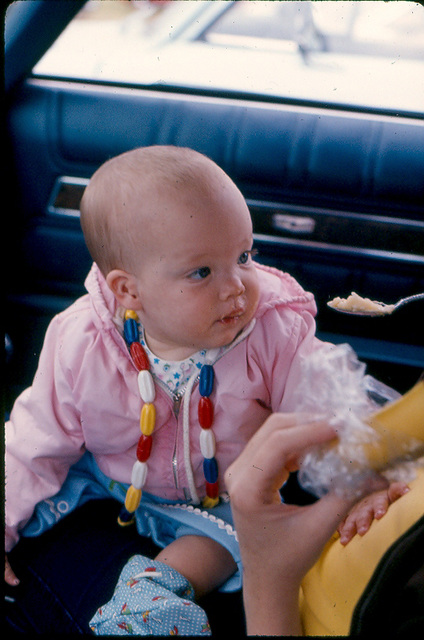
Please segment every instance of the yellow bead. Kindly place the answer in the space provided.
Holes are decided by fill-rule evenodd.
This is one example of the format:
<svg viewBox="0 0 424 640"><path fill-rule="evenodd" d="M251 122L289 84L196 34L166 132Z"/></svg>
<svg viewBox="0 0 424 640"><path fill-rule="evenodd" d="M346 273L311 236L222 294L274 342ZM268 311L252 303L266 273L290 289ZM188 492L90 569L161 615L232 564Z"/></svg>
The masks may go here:
<svg viewBox="0 0 424 640"><path fill-rule="evenodd" d="M219 502L219 497L215 498L210 498L209 496L205 496L202 501L202 506L205 508L212 508L216 506Z"/></svg>
<svg viewBox="0 0 424 640"><path fill-rule="evenodd" d="M155 425L156 416L156 412L154 404L150 403L143 404L143 406L140 418L140 426L142 434L147 436L151 435L154 429Z"/></svg>
<svg viewBox="0 0 424 640"><path fill-rule="evenodd" d="M120 519L122 518L118 517L117 521L120 527L126 527L131 525L134 523L134 519L132 519L126 522Z"/></svg>
<svg viewBox="0 0 424 640"><path fill-rule="evenodd" d="M136 489L131 485L128 490L126 495L125 502L125 507L128 512L132 513L136 510L140 503L142 493L142 489Z"/></svg>
<svg viewBox="0 0 424 640"><path fill-rule="evenodd" d="M130 319L130 318L135 320L138 321L138 316L135 311L131 310L126 310L124 316L124 318L125 320Z"/></svg>

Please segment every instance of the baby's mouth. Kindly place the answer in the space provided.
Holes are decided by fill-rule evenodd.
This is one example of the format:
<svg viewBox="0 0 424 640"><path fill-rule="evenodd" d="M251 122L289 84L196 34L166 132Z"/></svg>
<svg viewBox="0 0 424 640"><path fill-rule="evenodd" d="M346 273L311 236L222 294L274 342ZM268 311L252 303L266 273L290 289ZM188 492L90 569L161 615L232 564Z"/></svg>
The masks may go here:
<svg viewBox="0 0 424 640"><path fill-rule="evenodd" d="M244 308L238 308L234 310L229 314L223 317L218 321L222 323L223 324L235 324L244 314Z"/></svg>

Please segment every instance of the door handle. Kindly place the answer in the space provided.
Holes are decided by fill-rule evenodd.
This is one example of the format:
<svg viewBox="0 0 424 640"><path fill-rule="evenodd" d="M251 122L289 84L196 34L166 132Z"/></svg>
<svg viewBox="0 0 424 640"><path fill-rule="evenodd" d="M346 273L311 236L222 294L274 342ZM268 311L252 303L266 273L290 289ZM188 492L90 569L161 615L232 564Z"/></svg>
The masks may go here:
<svg viewBox="0 0 424 640"><path fill-rule="evenodd" d="M272 217L272 225L275 230L293 234L296 235L312 235L315 229L316 221L312 218L304 216L294 216L294 215L275 213Z"/></svg>

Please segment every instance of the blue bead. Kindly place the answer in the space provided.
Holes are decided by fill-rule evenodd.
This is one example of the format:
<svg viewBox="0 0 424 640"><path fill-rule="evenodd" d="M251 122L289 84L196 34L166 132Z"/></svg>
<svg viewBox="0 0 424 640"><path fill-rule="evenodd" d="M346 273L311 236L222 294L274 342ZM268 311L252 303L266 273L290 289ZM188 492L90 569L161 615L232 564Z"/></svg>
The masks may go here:
<svg viewBox="0 0 424 640"><path fill-rule="evenodd" d="M214 381L214 371L212 365L206 364L202 366L200 373L199 388L200 395L207 397L212 393Z"/></svg>
<svg viewBox="0 0 424 640"><path fill-rule="evenodd" d="M206 481L212 484L218 480L218 465L215 457L211 458L205 458L203 462L203 466L204 474Z"/></svg>
<svg viewBox="0 0 424 640"><path fill-rule="evenodd" d="M131 345L132 342L136 342L139 338L139 334L138 325L135 319L129 317L124 323L124 337L128 345Z"/></svg>
<svg viewBox="0 0 424 640"><path fill-rule="evenodd" d="M121 526L125 526L131 524L134 520L134 514L129 512L125 507L124 505L121 510L119 515L118 522Z"/></svg>

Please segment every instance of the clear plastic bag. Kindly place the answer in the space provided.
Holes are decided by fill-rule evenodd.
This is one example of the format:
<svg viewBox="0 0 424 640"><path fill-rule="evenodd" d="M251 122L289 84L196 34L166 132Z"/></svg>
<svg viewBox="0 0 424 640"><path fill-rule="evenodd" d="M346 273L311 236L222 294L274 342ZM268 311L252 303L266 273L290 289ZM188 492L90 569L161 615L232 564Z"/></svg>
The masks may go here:
<svg viewBox="0 0 424 640"><path fill-rule="evenodd" d="M338 440L324 446L315 446L306 453L301 463L298 476L300 484L308 491L319 497L332 490L339 493L353 495L360 492L363 484L377 474L383 475L391 482L397 480L408 482L414 477L416 465L424 463L424 459L417 460L416 452L422 444L407 436L397 438L390 453L391 463L380 469L373 468L367 455L367 447L378 443L382 436L367 423L367 418L387 403L401 398L399 393L365 373L366 365L360 362L352 348L348 344L336 345L325 344L303 361L301 381L295 392L295 404L297 411L319 414L325 417L336 428Z"/></svg>

